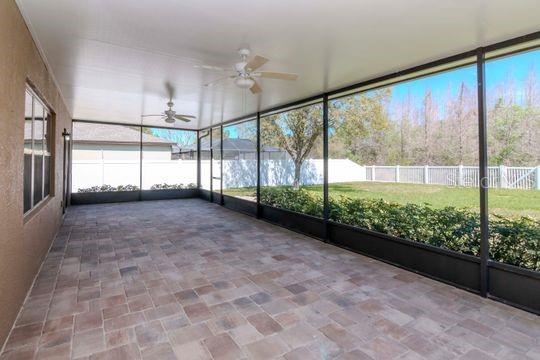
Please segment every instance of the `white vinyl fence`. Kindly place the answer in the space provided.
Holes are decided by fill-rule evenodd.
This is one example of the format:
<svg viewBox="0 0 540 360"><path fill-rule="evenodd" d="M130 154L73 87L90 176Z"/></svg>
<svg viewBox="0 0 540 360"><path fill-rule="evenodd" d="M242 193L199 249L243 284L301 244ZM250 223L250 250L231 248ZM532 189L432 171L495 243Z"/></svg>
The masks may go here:
<svg viewBox="0 0 540 360"><path fill-rule="evenodd" d="M411 183L420 184L432 184L454 186L479 187L479 168L472 166L397 166L366 166L366 177L365 181ZM530 189L535 189L540 190L540 166L536 167L514 167L498 166L496 167L488 167L488 173L487 186L491 188Z"/></svg>
<svg viewBox="0 0 540 360"><path fill-rule="evenodd" d="M261 185L266 186L291 185L294 181L294 162L289 159L285 160L261 160ZM256 161L252 160L243 160L237 161L225 160L223 168L224 170L224 188L242 187L246 178L250 180L252 184L256 184ZM359 165L348 159L329 159L328 170L330 184L331 183L365 181L366 178L365 167ZM300 183L304 185L309 185L322 184L324 180L324 163L323 159L310 159L303 162L301 170Z"/></svg>
<svg viewBox="0 0 540 360"><path fill-rule="evenodd" d="M348 159L329 159L329 183L367 181L409 183L414 184L432 184L454 186L476 187L479 183L479 168L470 166L361 166ZM75 193L80 188L87 188L98 185L139 185L139 162L126 160L73 160L72 188ZM196 183L197 160L172 160L170 161L144 161L142 175L143 189L148 189L154 184L183 184ZM540 167L489 167L488 186L492 188L527 189L540 189ZM223 160L223 188L251 187L256 185L256 160ZM291 185L294 179L294 163L290 160L262 160L261 165L261 182L262 186ZM323 184L323 159L311 159L304 162L301 173L301 183L305 185ZM210 160L202 160L201 165L201 179L204 185L209 182L202 176L208 173Z"/></svg>
<svg viewBox="0 0 540 360"><path fill-rule="evenodd" d="M140 162L135 160L78 160L74 159L72 165L72 191L76 193L80 189L104 185L110 185L115 187L121 185L134 185L139 186L140 180ZM197 160L176 160L164 161L158 160L156 161L143 161L142 182L142 189L150 189L152 185L161 184L181 184L185 185L197 183Z"/></svg>

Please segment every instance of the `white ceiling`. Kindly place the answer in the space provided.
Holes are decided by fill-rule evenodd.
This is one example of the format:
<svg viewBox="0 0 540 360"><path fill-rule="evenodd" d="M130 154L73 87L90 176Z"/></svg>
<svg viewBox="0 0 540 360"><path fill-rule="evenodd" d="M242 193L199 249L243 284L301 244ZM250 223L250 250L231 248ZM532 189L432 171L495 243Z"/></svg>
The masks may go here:
<svg viewBox="0 0 540 360"><path fill-rule="evenodd" d="M302 0L76 0L16 0L60 87L74 118L140 124L142 113L160 113L167 99L164 83L169 80L176 88L175 103L177 112L196 115L199 119L188 124L178 123L180 127L199 128L236 118L275 106L488 44L540 30L540 0ZM236 49L246 42L254 52L271 60L260 69L299 73L299 80L295 83L266 79L260 81L264 91L257 97L230 84L209 88L201 86L223 74L197 68L193 65L232 66L238 59ZM166 125L159 119L145 118L144 124Z"/></svg>

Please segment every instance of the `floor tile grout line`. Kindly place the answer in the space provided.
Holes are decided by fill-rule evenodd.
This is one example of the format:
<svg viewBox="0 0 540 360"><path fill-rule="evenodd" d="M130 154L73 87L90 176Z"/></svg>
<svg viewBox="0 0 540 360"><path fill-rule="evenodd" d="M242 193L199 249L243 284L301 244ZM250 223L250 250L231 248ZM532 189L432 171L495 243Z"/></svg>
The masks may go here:
<svg viewBox="0 0 540 360"><path fill-rule="evenodd" d="M65 256L67 249L71 236L72 228L70 227L69 231L64 248L62 254L62 259L60 262L55 278L52 295L50 300L45 318L42 329L41 336L42 338L45 325L47 321L48 316L51 309L51 305L53 301L54 297L54 292L58 283L58 277L65 259ZM71 327L72 329L72 333L70 341L70 358L71 356L73 347L72 343L73 343L74 332L75 320L75 316L72 321ZM36 349L35 355L37 355L39 348L39 343ZM53 242L53 245L56 240L56 236ZM61 227L64 225L62 223ZM52 249L52 243L51 246ZM40 341L41 343L41 338Z"/></svg>

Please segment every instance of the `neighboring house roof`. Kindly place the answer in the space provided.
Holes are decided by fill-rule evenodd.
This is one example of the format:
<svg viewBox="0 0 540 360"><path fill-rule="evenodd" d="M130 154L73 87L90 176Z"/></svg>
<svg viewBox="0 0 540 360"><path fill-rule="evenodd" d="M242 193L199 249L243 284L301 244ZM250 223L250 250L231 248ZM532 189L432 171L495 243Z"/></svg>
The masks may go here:
<svg viewBox="0 0 540 360"><path fill-rule="evenodd" d="M105 124L78 122L73 122L73 139L74 143L127 144L139 144L141 139L141 135L139 130L124 126L118 132L119 127ZM148 134L143 132L142 139L144 145L176 145L176 142Z"/></svg>
<svg viewBox="0 0 540 360"><path fill-rule="evenodd" d="M233 138L227 138L223 140L223 151L251 152L255 152L257 151L255 142L249 139ZM203 138L201 141L201 150L210 150L210 140L207 138ZM278 148L269 146L264 146L262 150L266 152L279 152L282 151ZM192 151L197 149L197 144L191 144L181 149L183 152ZM214 141L214 148L220 148L220 140L216 140L218 141Z"/></svg>

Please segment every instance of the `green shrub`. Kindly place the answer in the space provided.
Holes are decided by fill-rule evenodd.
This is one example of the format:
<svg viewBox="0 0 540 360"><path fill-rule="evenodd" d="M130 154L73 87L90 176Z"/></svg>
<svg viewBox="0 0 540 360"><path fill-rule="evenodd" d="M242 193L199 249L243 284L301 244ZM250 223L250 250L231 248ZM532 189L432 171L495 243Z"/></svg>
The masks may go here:
<svg viewBox="0 0 540 360"><path fill-rule="evenodd" d="M442 209L434 209L427 205L421 205L411 204L403 205L382 200L360 199L343 198L330 200L330 219L337 222L348 224L379 232L468 254L475 255L479 253L480 236L479 215L468 211L449 207Z"/></svg>
<svg viewBox="0 0 540 360"><path fill-rule="evenodd" d="M402 204L373 199L354 199L346 197L329 198L329 218L334 221L439 247L466 254L478 256L480 249L480 215L473 211L451 207L436 209L428 205ZM499 216L490 216L490 256L493 260L540 271L540 221L527 217L512 219ZM323 201L321 197L302 189L296 191L291 188L274 187L261 189L261 203L315 216L321 216L323 212Z"/></svg>
<svg viewBox="0 0 540 360"><path fill-rule="evenodd" d="M323 212L323 204L319 197L304 190L295 190L291 188L271 187L261 188L260 202L265 204L315 216L322 216Z"/></svg>
<svg viewBox="0 0 540 360"><path fill-rule="evenodd" d="M495 215L491 215L490 220L490 255L492 259L502 262L516 265L540 271L540 221L527 217L523 217L515 219L510 219Z"/></svg>
<svg viewBox="0 0 540 360"><path fill-rule="evenodd" d="M190 183L186 185L182 184L183 183L175 184L170 184L164 183L162 184L155 184L151 186L151 190L155 190L174 189L189 189L196 188L196 184Z"/></svg>
<svg viewBox="0 0 540 360"><path fill-rule="evenodd" d="M138 191L139 189L139 187L135 185L120 185L118 186L117 187L117 191Z"/></svg>
<svg viewBox="0 0 540 360"><path fill-rule="evenodd" d="M79 188L78 191L79 193L100 192L104 192L125 191L135 191L139 190L139 187L135 185L120 185L116 187L109 185L105 184L100 186L95 186L87 188Z"/></svg>
<svg viewBox="0 0 540 360"><path fill-rule="evenodd" d="M78 188L78 193L101 192L130 191L138 191L139 187L135 185L120 185L115 187L110 185L105 184L100 186L95 186L87 188ZM195 183L190 183L186 185L182 184L169 184L166 183L162 184L156 184L151 186L151 190L172 189L192 189L197 187Z"/></svg>

